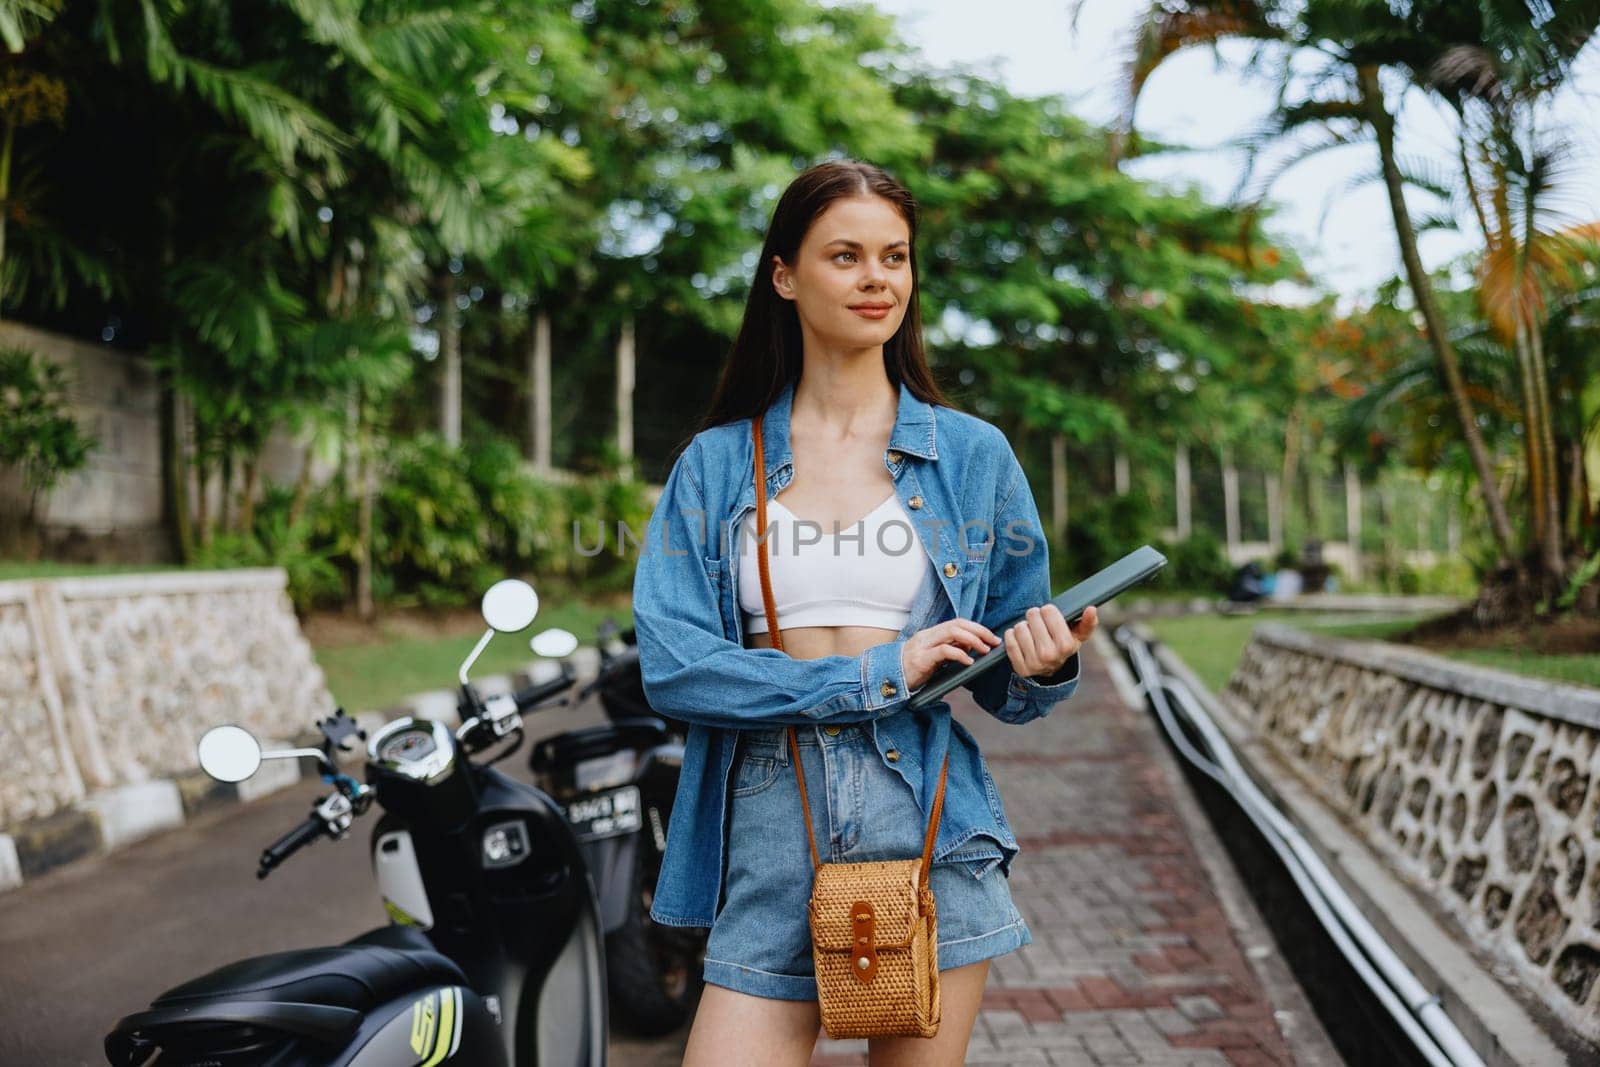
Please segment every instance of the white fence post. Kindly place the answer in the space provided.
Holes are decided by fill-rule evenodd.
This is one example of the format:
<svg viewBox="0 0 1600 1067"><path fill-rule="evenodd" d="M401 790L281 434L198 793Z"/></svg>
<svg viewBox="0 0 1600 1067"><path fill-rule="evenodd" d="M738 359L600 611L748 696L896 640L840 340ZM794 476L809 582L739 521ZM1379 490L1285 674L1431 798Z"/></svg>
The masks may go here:
<svg viewBox="0 0 1600 1067"><path fill-rule="evenodd" d="M1179 443L1176 448L1175 463L1177 536L1179 540L1187 539L1191 534L1191 499L1189 450L1186 443Z"/></svg>

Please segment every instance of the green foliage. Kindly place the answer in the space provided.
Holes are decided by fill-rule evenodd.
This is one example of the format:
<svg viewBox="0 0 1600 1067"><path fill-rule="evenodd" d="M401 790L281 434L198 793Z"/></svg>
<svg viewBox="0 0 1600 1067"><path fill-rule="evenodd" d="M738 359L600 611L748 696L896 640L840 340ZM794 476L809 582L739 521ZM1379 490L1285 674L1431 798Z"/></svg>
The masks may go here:
<svg viewBox="0 0 1600 1067"><path fill-rule="evenodd" d="M558 542L554 519L564 508L563 495L559 488L536 479L528 469L517 446L505 437L490 437L469 445L464 454L468 479L486 517L489 556L511 567L545 573Z"/></svg>
<svg viewBox="0 0 1600 1067"><path fill-rule="evenodd" d="M466 452L446 445L437 435L425 434L395 444L389 454L386 474L377 497L374 525L374 563L392 575L399 587L415 589L425 603L448 602L452 593L461 594L483 585L490 574L490 524L472 479Z"/></svg>
<svg viewBox="0 0 1600 1067"><path fill-rule="evenodd" d="M1080 580L1108 565L1140 545L1153 540L1156 522L1148 497L1131 493L1100 498L1091 506L1079 510L1068 526L1068 553L1072 570Z"/></svg>
<svg viewBox="0 0 1600 1067"><path fill-rule="evenodd" d="M343 577L334 561L335 547L317 539L316 523L309 516L290 523L291 499L287 490L272 489L257 509L254 529L249 532L230 532L217 535L210 543L197 547L192 564L203 568L282 567L287 573L289 595L297 610L304 612L313 608L338 606L344 594Z"/></svg>
<svg viewBox="0 0 1600 1067"><path fill-rule="evenodd" d="M1573 575L1566 589L1558 600L1558 606L1563 610L1569 610L1574 607L1585 585L1593 582L1600 573L1600 553L1595 553Z"/></svg>
<svg viewBox="0 0 1600 1067"><path fill-rule="evenodd" d="M568 485L561 535L563 547L557 555L559 569L586 588L607 591L629 590L652 508L643 483L613 474Z"/></svg>
<svg viewBox="0 0 1600 1067"><path fill-rule="evenodd" d="M1155 583L1157 588L1225 592L1232 578L1234 568L1228 562L1222 544L1215 536L1204 530L1196 530L1189 538L1169 544L1157 542L1156 546L1168 559L1168 564L1158 576Z"/></svg>
<svg viewBox="0 0 1600 1067"><path fill-rule="evenodd" d="M631 587L637 549L619 541L619 527L626 528L634 544L642 538L651 510L644 483L610 472L563 484L540 479L527 468L513 442L490 436L461 449L449 448L434 434L421 434L390 447L374 512L375 596L399 603L448 604L467 602L491 582L512 572L531 575L542 584L567 584L595 591L624 591ZM357 547L349 532L356 527L353 504L336 504L315 509L316 534L352 567Z"/></svg>
<svg viewBox="0 0 1600 1067"><path fill-rule="evenodd" d="M63 476L83 467L96 441L82 430L67 408L67 376L60 366L21 348L0 349L0 463L20 470L24 485L31 491L49 490Z"/></svg>

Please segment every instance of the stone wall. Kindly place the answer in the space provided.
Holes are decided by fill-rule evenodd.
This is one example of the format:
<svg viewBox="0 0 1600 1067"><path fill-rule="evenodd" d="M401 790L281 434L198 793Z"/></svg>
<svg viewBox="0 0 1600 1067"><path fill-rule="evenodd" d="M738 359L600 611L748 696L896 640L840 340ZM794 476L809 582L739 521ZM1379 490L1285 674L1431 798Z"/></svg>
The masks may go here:
<svg viewBox="0 0 1600 1067"><path fill-rule="evenodd" d="M1590 1040L1600 1040L1600 784L1600 690L1525 679L1382 643L1338 640L1275 625L1257 627L1225 694L1273 747L1400 872L1460 920L1475 942L1515 969L1561 1018Z"/></svg>
<svg viewBox="0 0 1600 1067"><path fill-rule="evenodd" d="M100 792L194 770L196 740L211 725L234 722L265 738L293 738L332 710L332 701L286 597L286 574L277 568L0 583L0 829L52 815Z"/></svg>

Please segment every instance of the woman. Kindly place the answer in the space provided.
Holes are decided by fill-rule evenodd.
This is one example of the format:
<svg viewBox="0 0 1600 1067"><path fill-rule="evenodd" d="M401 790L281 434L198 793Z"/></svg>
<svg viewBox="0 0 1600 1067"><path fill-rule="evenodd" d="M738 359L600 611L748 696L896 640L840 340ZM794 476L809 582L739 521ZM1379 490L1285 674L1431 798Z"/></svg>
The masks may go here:
<svg viewBox="0 0 1600 1067"><path fill-rule="evenodd" d="M685 760L651 916L669 925L709 926L704 991L685 1054L688 1065L806 1064L820 1028L806 908L813 870L784 728L795 725L822 862L911 858L919 853L942 760L949 754L948 780L930 880L937 904L943 1019L936 1038L873 1039L873 1064L960 1064L981 1000L989 960L1031 940L1005 882L1017 845L975 741L943 702L913 713L906 701L945 662L965 663L1003 643L1009 660L970 687L978 705L1003 721L1021 723L1044 714L1078 685L1077 650L1097 624L1092 608L1072 630L1050 600L1048 557L1033 496L1007 439L992 425L948 406L923 358L914 254L916 206L908 191L876 166L834 160L808 169L788 187L775 209L740 331L703 425L674 464L650 521L634 585L634 614L645 692L657 710L690 722ZM768 538L757 545L752 420L761 415ZM784 648L772 648L754 552L765 550Z"/></svg>

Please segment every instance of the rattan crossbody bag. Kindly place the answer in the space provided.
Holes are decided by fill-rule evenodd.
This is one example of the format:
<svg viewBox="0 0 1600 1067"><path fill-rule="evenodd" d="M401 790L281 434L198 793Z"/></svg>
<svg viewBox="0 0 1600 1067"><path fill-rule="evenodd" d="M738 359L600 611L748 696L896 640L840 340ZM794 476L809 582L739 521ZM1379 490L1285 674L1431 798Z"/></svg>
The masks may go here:
<svg viewBox="0 0 1600 1067"><path fill-rule="evenodd" d="M945 795L948 755L942 767L920 858L871 862L822 863L818 854L795 730L790 726L787 733L815 873L808 911L822 1023L831 1039L894 1036L935 1037L941 1014L935 900L929 885L930 864ZM758 567L771 647L782 650L766 550L766 495L760 415L752 420L755 457Z"/></svg>

